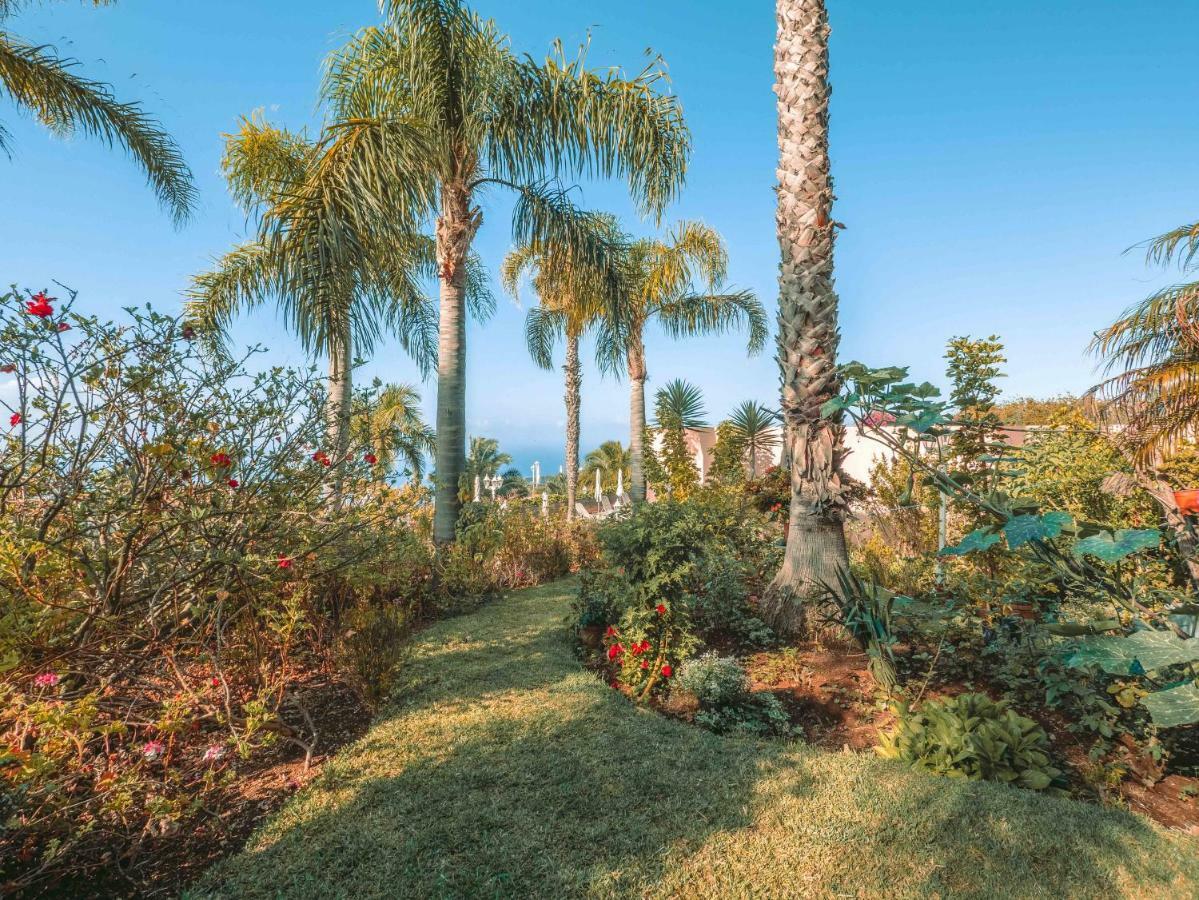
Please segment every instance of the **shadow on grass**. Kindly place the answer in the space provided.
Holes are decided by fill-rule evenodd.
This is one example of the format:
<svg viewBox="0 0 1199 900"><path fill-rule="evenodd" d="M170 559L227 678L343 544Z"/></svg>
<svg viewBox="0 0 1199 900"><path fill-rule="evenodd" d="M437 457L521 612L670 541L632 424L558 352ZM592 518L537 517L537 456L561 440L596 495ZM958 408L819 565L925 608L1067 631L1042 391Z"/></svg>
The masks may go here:
<svg viewBox="0 0 1199 900"><path fill-rule="evenodd" d="M921 776L867 755L826 754L776 743L720 738L635 707L578 667L561 626L568 592L560 585L523 593L468 616L437 625L421 636L403 699L271 823L247 851L213 871L197 893L232 897L805 896L1193 896L1197 869L1193 851L1135 817L1010 789Z"/></svg>

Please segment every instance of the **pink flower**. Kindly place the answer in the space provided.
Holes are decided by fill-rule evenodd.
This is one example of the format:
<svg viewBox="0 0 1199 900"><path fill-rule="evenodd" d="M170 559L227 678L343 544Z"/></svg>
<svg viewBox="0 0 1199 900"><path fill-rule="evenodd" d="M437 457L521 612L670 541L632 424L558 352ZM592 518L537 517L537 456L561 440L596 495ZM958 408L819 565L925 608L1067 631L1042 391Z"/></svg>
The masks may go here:
<svg viewBox="0 0 1199 900"><path fill-rule="evenodd" d="M165 750L165 746L161 741L155 740L146 743L142 749L142 754L144 758L150 761L156 760L164 754Z"/></svg>
<svg viewBox="0 0 1199 900"><path fill-rule="evenodd" d="M43 318L53 315L54 310L49 301L55 298L47 297L43 291L33 295L31 300L26 302L26 312L29 314L39 318Z"/></svg>
<svg viewBox="0 0 1199 900"><path fill-rule="evenodd" d="M208 747L203 755L203 761L208 762L212 762L221 759L225 754L225 748L217 743Z"/></svg>
<svg viewBox="0 0 1199 900"><path fill-rule="evenodd" d="M60 678L58 674L53 672L46 672L38 675L34 680L34 684L39 687L52 687L58 684Z"/></svg>
<svg viewBox="0 0 1199 900"><path fill-rule="evenodd" d="M879 410L874 410L864 417L863 422L867 427L876 428L893 424L896 420L895 416L885 411Z"/></svg>

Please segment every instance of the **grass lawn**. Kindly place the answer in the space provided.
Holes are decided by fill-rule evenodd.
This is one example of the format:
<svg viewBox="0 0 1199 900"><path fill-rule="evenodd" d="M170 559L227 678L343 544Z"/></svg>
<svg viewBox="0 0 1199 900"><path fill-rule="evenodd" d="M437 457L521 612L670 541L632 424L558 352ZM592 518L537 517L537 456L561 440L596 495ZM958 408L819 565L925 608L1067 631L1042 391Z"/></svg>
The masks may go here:
<svg viewBox="0 0 1199 900"><path fill-rule="evenodd" d="M194 896L315 898L426 897L1116 897L1193 897L1199 894L1199 847L1190 839L1166 834L1137 816L1015 789L924 776L867 754L819 752L794 744L722 738L636 707L582 670L574 657L564 623L571 582L516 593L473 614L439 623L421 634L407 670L411 683L362 740L346 749L254 838L243 853L217 866L194 891Z"/></svg>

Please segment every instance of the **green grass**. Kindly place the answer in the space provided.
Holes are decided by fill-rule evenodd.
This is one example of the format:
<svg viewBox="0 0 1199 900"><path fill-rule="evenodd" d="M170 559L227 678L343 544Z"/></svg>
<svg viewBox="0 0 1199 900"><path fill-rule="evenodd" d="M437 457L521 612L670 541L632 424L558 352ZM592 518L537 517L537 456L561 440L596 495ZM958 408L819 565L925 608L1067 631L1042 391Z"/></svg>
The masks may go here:
<svg viewBox="0 0 1199 900"><path fill-rule="evenodd" d="M366 736L330 762L321 777L277 814L240 855L217 866L194 891L196 896L313 898L428 897L1108 897L1191 897L1199 895L1199 855L1191 839L1166 834L1138 816L1000 786L933 778L866 754L816 752L800 745L718 737L638 708L582 670L573 655L563 622L572 584L562 583L515 594L471 615L441 622L420 635L408 671L412 682Z"/></svg>

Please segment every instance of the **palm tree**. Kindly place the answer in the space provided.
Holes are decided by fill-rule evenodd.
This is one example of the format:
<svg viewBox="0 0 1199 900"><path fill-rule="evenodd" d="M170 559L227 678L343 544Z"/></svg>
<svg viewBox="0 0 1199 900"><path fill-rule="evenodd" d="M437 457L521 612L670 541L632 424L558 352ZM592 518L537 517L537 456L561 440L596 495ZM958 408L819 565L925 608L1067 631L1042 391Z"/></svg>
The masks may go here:
<svg viewBox="0 0 1199 900"><path fill-rule="evenodd" d="M369 397L357 396L354 401L351 425L351 436L355 444L366 447L375 458L380 473L392 473L398 463L402 462L413 482L418 484L423 479L426 457L434 451L434 434L424 421L419 408L420 395L414 386L405 384L383 384L377 379L374 385L376 393Z"/></svg>
<svg viewBox="0 0 1199 900"><path fill-rule="evenodd" d="M472 437L470 441L470 450L462 477L464 490L473 488L473 481L476 476L481 480L496 475L502 467L513 463L510 455L499 450L499 444L496 439L481 437ZM519 470L512 470L519 476Z"/></svg>
<svg viewBox="0 0 1199 900"><path fill-rule="evenodd" d="M606 301L601 272L593 272L582 266L569 247L539 249L527 244L511 251L505 259L501 271L501 281L508 292L517 298L522 275L530 274L541 305L530 309L526 318L526 343L533 361L543 369L551 369L553 348L560 337L566 345L564 362L566 421L565 454L566 520L573 520L578 487L580 419L582 369L579 357L579 343L584 333L602 315ZM594 214L592 220L595 228L601 231L600 239L620 240L613 217Z"/></svg>
<svg viewBox="0 0 1199 900"><path fill-rule="evenodd" d="M748 458L749 464L749 477L754 480L757 476L757 463L761 455L773 449L779 442L777 427L778 417L775 412L752 400L746 400L736 408L728 421L733 432Z"/></svg>
<svg viewBox="0 0 1199 900"><path fill-rule="evenodd" d="M182 224L191 214L196 198L191 172L173 140L138 104L119 102L108 85L85 78L75 72L76 61L57 56L50 47L28 44L6 29L8 19L24 5L20 0L0 0L0 89L18 108L29 112L56 134L69 135L80 132L99 138L109 144L120 144L141 168L160 202L170 213L176 224ZM0 151L10 152L9 134L0 124ZM110 5L113 0L91 0L94 6Z"/></svg>
<svg viewBox="0 0 1199 900"><path fill-rule="evenodd" d="M700 388L682 379L674 379L657 391L655 407L657 427L665 429L687 430L706 426L704 401Z"/></svg>
<svg viewBox="0 0 1199 900"><path fill-rule="evenodd" d="M218 345L238 314L273 300L279 305L286 322L307 350L328 356L329 388L327 399L328 443L336 458L344 456L350 427L354 349L368 354L384 333L396 334L402 347L426 373L435 361L436 313L420 282L435 275L434 241L414 231L384 233L345 182L361 168L378 168L378 150L371 141L387 124L365 120L329 125L318 140L274 126L257 116L243 119L238 132L228 135L222 165L235 200L259 220L259 237L235 248L217 261L213 269L195 277L188 292L187 312L191 321ZM487 315L494 301L475 262L468 282L474 310L481 316ZM401 222L409 198L388 196L377 214L395 210Z"/></svg>
<svg viewBox="0 0 1199 900"><path fill-rule="evenodd" d="M586 454L580 476L584 484L593 482L597 471L601 474L601 488L607 493L615 494L620 480L627 484L630 477L630 452L617 440L604 441L598 448ZM618 473L622 474L618 480Z"/></svg>
<svg viewBox="0 0 1199 900"><path fill-rule="evenodd" d="M838 303L833 283L834 222L831 216L833 189L828 151L829 66L827 9L824 0L777 0L777 34L775 60L779 150L777 226L780 249L778 358L781 375L781 412L785 427L785 455L790 461L791 495L785 557L762 606L769 623L782 633L795 633L804 626L803 598L837 588L849 570L843 523L846 505L841 482L843 428L839 422L821 416L821 406L837 393Z"/></svg>
<svg viewBox="0 0 1199 900"><path fill-rule="evenodd" d="M664 240L645 239L631 242L625 252L625 287L618 307L606 310L597 325L597 353L605 370L616 372L625 367L630 381L630 498L635 502L645 501L644 445L646 422L644 387L647 377L643 331L651 320L656 320L670 336L677 338L720 332L744 325L748 331L748 352L755 354L764 346L768 331L765 309L751 291L720 292L727 272L727 252L717 231L705 225L684 221L668 232Z"/></svg>
<svg viewBox="0 0 1199 900"><path fill-rule="evenodd" d="M611 249L595 239L554 179L561 175L587 174L624 177L635 200L648 212L659 213L680 189L691 147L677 99L659 91L665 74L656 63L630 79L613 69L598 72L587 68L584 52L569 60L560 52L541 63L515 54L495 24L471 12L461 0L385 0L386 24L362 31L331 60L325 90L341 120L386 112L405 122L412 134L394 143L408 155L406 181L424 200L423 212L436 221L436 259L440 285L436 469L438 474L434 534L439 544L454 540L460 502L456 489L465 464L465 282L467 257L482 219L481 191L501 187L517 195L512 228L517 245L572 246L580 257L601 265ZM365 181L361 189L368 195L375 184Z"/></svg>

